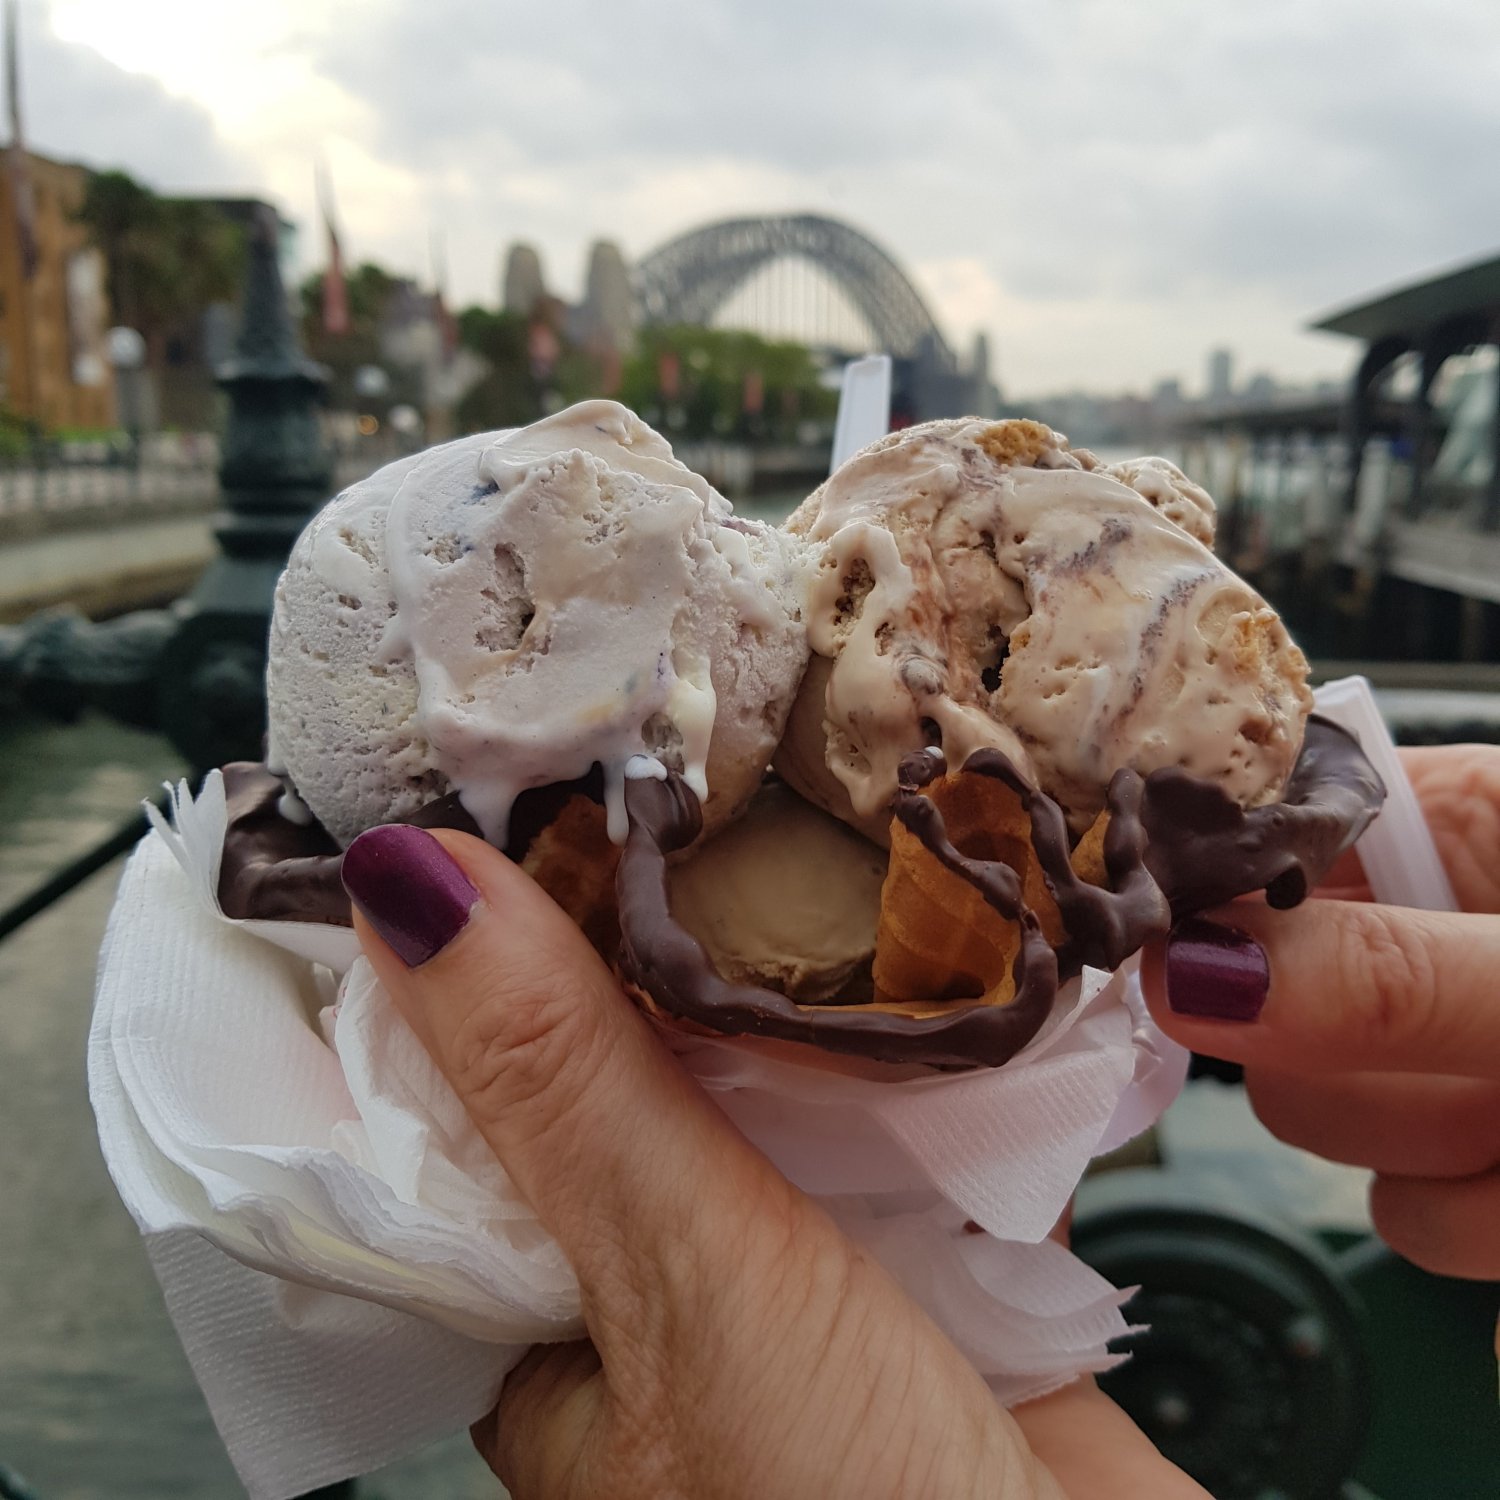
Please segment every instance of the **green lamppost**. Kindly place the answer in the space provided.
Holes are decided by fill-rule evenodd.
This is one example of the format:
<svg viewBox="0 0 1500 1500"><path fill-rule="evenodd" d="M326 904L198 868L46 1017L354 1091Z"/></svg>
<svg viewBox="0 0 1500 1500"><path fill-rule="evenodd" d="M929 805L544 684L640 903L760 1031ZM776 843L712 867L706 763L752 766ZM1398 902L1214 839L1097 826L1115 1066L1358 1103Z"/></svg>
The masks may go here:
<svg viewBox="0 0 1500 1500"><path fill-rule="evenodd" d="M230 398L219 474L225 507L215 531L221 551L178 610L178 624L162 655L157 674L161 726L190 763L200 768L258 755L265 722L264 679L267 634L276 580L298 532L329 495L334 467L317 418L328 373L299 350L279 270L276 216L266 208L258 216L250 237L242 326L233 357L217 377Z"/></svg>

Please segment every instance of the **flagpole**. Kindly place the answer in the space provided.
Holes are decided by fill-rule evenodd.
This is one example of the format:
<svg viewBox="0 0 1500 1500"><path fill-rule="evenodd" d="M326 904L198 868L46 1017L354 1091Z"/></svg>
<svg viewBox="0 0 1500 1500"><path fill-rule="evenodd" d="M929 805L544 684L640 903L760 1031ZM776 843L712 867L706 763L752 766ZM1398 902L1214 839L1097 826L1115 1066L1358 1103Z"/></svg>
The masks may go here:
<svg viewBox="0 0 1500 1500"><path fill-rule="evenodd" d="M24 374L25 399L15 401L22 414L39 426L42 420L35 320L35 297L33 283L37 268L37 250L31 188L21 117L18 24L15 0L5 0L6 92L11 139L7 153L14 250L16 255L20 296L21 364Z"/></svg>
<svg viewBox="0 0 1500 1500"><path fill-rule="evenodd" d="M315 161L315 190L324 225L326 238L326 263L323 282L321 316L324 333L338 337L350 332L350 316L342 247L338 232L332 182L326 162L320 154Z"/></svg>

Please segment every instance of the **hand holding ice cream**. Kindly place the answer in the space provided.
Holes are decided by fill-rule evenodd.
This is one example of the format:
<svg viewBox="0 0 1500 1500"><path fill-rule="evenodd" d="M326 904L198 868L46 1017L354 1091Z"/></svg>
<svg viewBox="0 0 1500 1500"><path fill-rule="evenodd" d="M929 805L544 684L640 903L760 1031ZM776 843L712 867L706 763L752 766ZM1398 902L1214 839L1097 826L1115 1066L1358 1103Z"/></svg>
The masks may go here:
<svg viewBox="0 0 1500 1500"><path fill-rule="evenodd" d="M999 747L995 697L1007 669L991 628L1015 648L1026 622L1001 612L1046 575L1043 556L952 610L938 571L885 616L862 612L877 649L897 635L937 713L891 715L920 736L891 757L895 790L878 840L766 771L777 748L816 746L829 780L827 699L808 676L807 624L827 557L882 528L818 538L740 521L629 414L607 403L409 460L335 500L301 540L284 581L273 646L273 766L228 767L132 865L102 984L95 1059L121 1145L110 1158L144 1227L189 1227L240 1260L305 1286L300 1297L390 1328L423 1345L452 1340L466 1373L450 1397L405 1402L404 1375L372 1340L347 1355L372 1369L387 1406L326 1413L368 1458L430 1435L433 1409L467 1422L526 1343L575 1337L568 1262L460 1112L450 1088L341 931L305 927L350 920L338 873L351 838L387 821L491 833L563 908L575 960L593 946L669 1029L668 1045L748 1137L899 1281L1008 1404L1110 1363L1121 1296L1044 1236L1090 1155L1151 1122L1179 1076L1122 975L1104 973L1177 909L1258 887L1291 904L1370 815L1380 791L1349 739L1314 724L1290 780L1253 807L1182 767L1089 766L1075 746ZM1217 587L1225 578L1195 539L1210 510L1167 465L1102 482L1110 502ZM266 1081L237 1113L220 1089L192 1092L193 1116L143 1134L202 1068L201 1042L141 1052L141 1020L170 1029L187 1015L242 1038ZM218 1401L235 1419L269 1405L299 1411L315 1369L301 1328L257 1307L266 1345L289 1352L270 1377L223 1369ZM995 460L979 508L1032 483L1032 457L1064 446L1028 423L979 428ZM1099 810L1039 784L1048 757L1072 755ZM542 993L548 1035L586 995L561 971ZM630 1140L617 1123L598 1138L602 1168L630 1174ZM433 899L417 877L397 880L396 921L412 922ZM308 964L279 949L349 970L336 1007L305 1012L331 997ZM631 1078L630 1052L591 1051L591 1079ZM890 539L902 568L930 548L932 527ZM512 962L548 950L535 923L506 939ZM591 1181L593 1145L582 1141L558 1170ZM213 1321L184 1330L189 1349L212 1361ZM471 1061L504 1045L475 1021ZM606 803L627 816L625 846L610 841ZM135 1160L178 1166L134 1187ZM231 934L217 913L276 919ZM202 1142L217 1142L211 1177L193 1176ZM203 1216L200 1204L229 1189L237 1207ZM1081 457L1055 498L1074 509ZM793 697L812 727L781 733ZM185 1194L163 1203L156 1184L181 1177ZM1119 1421L1106 1407L1060 1424ZM320 1077L313 1110L294 1080ZM740 1260L718 1287L742 1288Z"/></svg>
<svg viewBox="0 0 1500 1500"><path fill-rule="evenodd" d="M1007 1414L971 1366L890 1277L754 1150L675 1062L564 915L489 846L460 835L386 826L356 839L345 860L345 878L363 916L359 934L381 980L446 1075L488 1143L563 1249L583 1285L587 1341L539 1346L507 1380L497 1411L474 1429L480 1450L516 1497L710 1495L729 1497L979 1495L1019 1500L1188 1500L1202 1495L1087 1381Z"/></svg>
<svg viewBox="0 0 1500 1500"><path fill-rule="evenodd" d="M1152 945L1143 964L1148 995L1164 1029L1195 1050L1241 1063L1258 1118L1281 1138L1328 1159L1373 1170L1370 1206L1375 1229L1395 1251L1437 1275L1500 1279L1500 1007L1494 1004L1492 977L1500 960L1500 747L1456 744L1401 752L1461 909L1425 911L1375 903L1357 857L1340 862L1317 899L1293 913L1277 914L1245 901L1178 929L1170 945Z"/></svg>

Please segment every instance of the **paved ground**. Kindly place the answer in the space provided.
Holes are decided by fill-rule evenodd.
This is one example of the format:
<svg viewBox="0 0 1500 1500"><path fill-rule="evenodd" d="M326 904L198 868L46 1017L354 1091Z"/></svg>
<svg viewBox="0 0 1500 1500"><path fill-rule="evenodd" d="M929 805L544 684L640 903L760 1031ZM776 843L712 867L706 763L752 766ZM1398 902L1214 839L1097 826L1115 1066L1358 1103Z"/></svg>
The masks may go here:
<svg viewBox="0 0 1500 1500"><path fill-rule="evenodd" d="M126 521L79 530L66 530L5 543L0 549L0 621L23 620L32 610L67 601L91 613L111 613L174 596L188 587L215 554L211 514L198 514Z"/></svg>
<svg viewBox="0 0 1500 1500"><path fill-rule="evenodd" d="M85 1093L84 1056L95 956L118 874L114 865L0 945L0 1461L25 1475L41 1500L209 1500L241 1493L170 1327L133 1225L117 1200L100 1159ZM154 738L89 721L79 727L0 726L0 907L112 828L176 765L169 748ZM499 1488L461 1438L377 1475L359 1488L367 1500L494 1500Z"/></svg>

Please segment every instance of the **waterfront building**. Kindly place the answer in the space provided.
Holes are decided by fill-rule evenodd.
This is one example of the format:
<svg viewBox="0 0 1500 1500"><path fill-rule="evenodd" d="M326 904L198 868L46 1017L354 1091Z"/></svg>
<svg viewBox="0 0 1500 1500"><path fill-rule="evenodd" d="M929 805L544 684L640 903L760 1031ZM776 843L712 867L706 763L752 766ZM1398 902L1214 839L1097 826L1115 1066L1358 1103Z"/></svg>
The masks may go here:
<svg viewBox="0 0 1500 1500"><path fill-rule="evenodd" d="M1324 655L1486 662L1500 654L1500 258L1493 256L1392 289L1319 318L1312 327L1358 340L1365 346L1346 391L1318 388L1295 400L1268 382L1259 401L1253 379L1237 402L1188 415L1179 429L1184 466L1215 493L1221 504L1220 547L1239 571L1253 578L1289 618L1305 642Z"/></svg>
<svg viewBox="0 0 1500 1500"><path fill-rule="evenodd" d="M1233 395L1233 354L1229 349L1220 347L1211 350L1208 356L1207 367L1206 400L1213 405L1224 405Z"/></svg>
<svg viewBox="0 0 1500 1500"><path fill-rule="evenodd" d="M105 262L76 218L90 175L86 167L24 152L24 175L34 203L29 226L17 212L17 173L0 173L0 404L15 415L50 429L107 429L116 421L113 382L104 344L110 324Z"/></svg>

